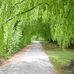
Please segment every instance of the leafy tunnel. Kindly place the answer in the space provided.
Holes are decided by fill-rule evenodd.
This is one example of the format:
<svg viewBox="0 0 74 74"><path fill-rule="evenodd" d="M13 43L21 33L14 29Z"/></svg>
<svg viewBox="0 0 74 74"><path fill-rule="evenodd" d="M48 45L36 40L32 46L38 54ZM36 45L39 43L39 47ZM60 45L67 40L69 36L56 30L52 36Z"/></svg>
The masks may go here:
<svg viewBox="0 0 74 74"><path fill-rule="evenodd" d="M34 39L34 37L39 38L41 38L50 42L52 41L52 42L56 41L59 46L63 48L69 47L68 46L72 43L74 43L74 0L3 0L5 1L1 0L0 1L0 56L6 58L7 58L14 53L20 50L20 48L22 48L31 42L32 39Z"/></svg>

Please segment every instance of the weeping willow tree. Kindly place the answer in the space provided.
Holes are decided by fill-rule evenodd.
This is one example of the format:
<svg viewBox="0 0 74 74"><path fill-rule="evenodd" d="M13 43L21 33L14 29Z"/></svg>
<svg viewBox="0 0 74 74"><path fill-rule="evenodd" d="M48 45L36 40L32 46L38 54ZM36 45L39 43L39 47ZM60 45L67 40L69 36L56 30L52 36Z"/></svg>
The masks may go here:
<svg viewBox="0 0 74 74"><path fill-rule="evenodd" d="M68 47L71 41L71 39L74 39L73 35L74 37L74 29L73 31L74 26L73 22L74 18L73 20L74 14L73 15L74 10L73 12L74 8L74 1L72 0L55 0L57 1L53 0L55 1L51 1L51 6L50 4L51 8L51 12L49 12L49 14L51 17L50 16L51 26L50 24L51 30L51 34L52 38L51 36L52 40L57 41L59 45L63 48Z"/></svg>
<svg viewBox="0 0 74 74"><path fill-rule="evenodd" d="M69 46L71 42L74 42L74 0L3 0L5 1L1 0L0 1L0 56L3 57L7 58L12 55L12 54L16 52L31 42L31 38L35 35L39 37L43 37L45 40L49 41L53 40L51 41L57 41L57 43L58 43L60 47L65 48Z"/></svg>

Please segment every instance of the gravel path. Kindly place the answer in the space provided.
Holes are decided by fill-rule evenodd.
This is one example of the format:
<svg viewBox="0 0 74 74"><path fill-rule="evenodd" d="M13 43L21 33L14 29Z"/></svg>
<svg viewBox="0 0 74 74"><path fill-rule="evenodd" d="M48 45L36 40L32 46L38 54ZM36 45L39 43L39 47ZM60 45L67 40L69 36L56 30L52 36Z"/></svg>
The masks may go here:
<svg viewBox="0 0 74 74"><path fill-rule="evenodd" d="M15 58L19 60L16 62L12 59L11 58L10 62L3 66L0 70L0 74L55 74L55 71L47 56L42 49L42 47L40 43L38 42L33 42L33 43L29 49L28 48L27 52L23 52L19 53L20 54L16 56L19 56Z"/></svg>

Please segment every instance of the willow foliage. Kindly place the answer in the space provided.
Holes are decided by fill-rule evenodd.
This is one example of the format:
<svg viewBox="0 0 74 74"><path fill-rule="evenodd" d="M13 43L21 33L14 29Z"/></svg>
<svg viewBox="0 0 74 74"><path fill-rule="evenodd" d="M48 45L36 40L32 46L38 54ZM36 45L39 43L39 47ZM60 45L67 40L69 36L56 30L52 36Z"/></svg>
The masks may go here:
<svg viewBox="0 0 74 74"><path fill-rule="evenodd" d="M42 37L46 40L53 41L57 41L57 43L58 43L60 47L64 48L69 46L70 44L70 43L74 42L74 0L0 0L0 56L7 58L11 55L16 52L21 48L25 46L29 43L31 42L32 37L36 35L37 36Z"/></svg>

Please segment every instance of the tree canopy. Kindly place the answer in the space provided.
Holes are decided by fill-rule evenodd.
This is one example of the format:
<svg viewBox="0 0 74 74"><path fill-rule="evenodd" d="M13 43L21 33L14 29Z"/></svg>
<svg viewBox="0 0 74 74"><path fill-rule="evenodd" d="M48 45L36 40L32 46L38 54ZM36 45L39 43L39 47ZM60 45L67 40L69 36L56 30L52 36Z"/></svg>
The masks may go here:
<svg viewBox="0 0 74 74"><path fill-rule="evenodd" d="M22 48L27 45L27 44L31 42L31 38L35 35L43 38L46 40L53 41L57 41L58 45L63 48L69 47L70 43L74 42L74 0L0 0L0 56L7 58L8 58L8 56L16 52L21 48Z"/></svg>

